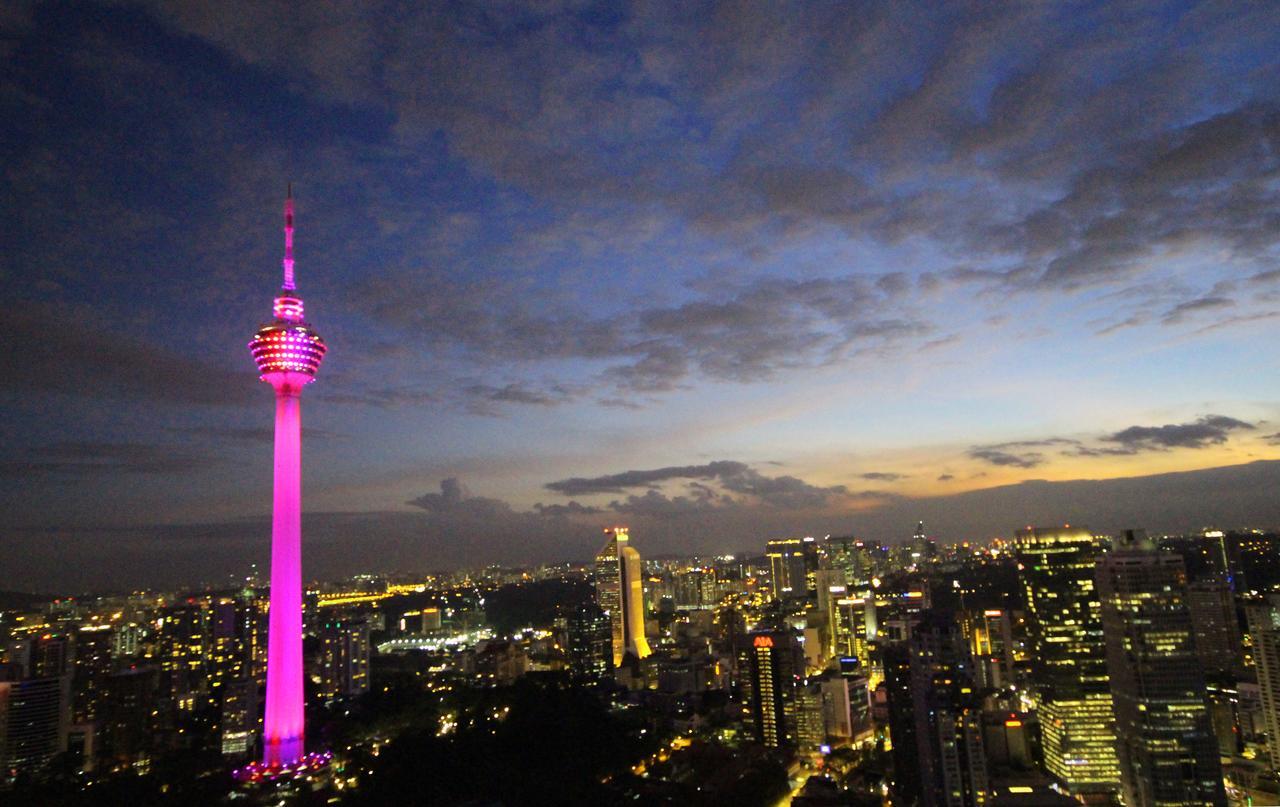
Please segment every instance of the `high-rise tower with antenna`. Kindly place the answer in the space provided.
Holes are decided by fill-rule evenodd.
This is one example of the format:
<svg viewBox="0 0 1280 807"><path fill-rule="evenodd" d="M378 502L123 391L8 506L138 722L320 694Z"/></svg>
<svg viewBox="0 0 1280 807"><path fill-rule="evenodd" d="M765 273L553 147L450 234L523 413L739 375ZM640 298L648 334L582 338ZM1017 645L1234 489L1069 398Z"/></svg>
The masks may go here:
<svg viewBox="0 0 1280 807"><path fill-rule="evenodd" d="M300 397L303 387L314 380L327 348L323 340L305 320L303 302L297 292L294 277L293 240L293 202L291 189L285 204L285 250L282 286L274 301L273 320L260 328L248 345L263 381L272 385L275 395L274 479L267 675L262 765L247 768L249 778L305 767L321 761L320 755L305 755L302 638L301 535L301 440Z"/></svg>

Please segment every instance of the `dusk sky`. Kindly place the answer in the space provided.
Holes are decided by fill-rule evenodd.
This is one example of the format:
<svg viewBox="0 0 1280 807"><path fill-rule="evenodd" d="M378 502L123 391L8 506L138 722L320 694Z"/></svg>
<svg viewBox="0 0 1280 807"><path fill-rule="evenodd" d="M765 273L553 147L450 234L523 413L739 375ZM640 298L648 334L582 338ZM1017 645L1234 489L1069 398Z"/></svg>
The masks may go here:
<svg viewBox="0 0 1280 807"><path fill-rule="evenodd" d="M267 558L273 403L245 348L279 286L284 188L294 183L298 288L330 349L318 381L303 396L307 572L315 575L586 558L606 523L627 522L642 554L758 549L772 536L836 532L891 542L908 537L920 517L940 541L1007 535L1026 522L1086 519L1097 528L1280 525L1275 466L1111 484L1032 484L1154 476L1280 459L1280 5L1268 2L784 3L192 3L152 2L0 4L0 543L0 589L50 590L217 580Z"/></svg>

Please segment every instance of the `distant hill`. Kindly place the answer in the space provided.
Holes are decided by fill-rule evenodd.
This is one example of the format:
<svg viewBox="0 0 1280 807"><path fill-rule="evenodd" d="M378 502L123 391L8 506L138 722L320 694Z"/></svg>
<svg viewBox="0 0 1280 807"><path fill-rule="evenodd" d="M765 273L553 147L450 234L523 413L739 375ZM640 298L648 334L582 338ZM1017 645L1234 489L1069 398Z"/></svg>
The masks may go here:
<svg viewBox="0 0 1280 807"><path fill-rule="evenodd" d="M1193 531L1209 526L1228 528L1247 527L1280 528L1280 461L1267 460L1241 465L1146 476L1097 480L1046 481L1036 480L941 497L902 500L851 518L858 532L878 536L887 531L904 537L917 520L923 519L929 532L945 540L1010 535L1022 525L1049 526L1062 523L1080 524L1101 533L1131 527L1142 527L1155 534Z"/></svg>
<svg viewBox="0 0 1280 807"><path fill-rule="evenodd" d="M55 598L47 595L0 590L0 610L28 610L51 601Z"/></svg>

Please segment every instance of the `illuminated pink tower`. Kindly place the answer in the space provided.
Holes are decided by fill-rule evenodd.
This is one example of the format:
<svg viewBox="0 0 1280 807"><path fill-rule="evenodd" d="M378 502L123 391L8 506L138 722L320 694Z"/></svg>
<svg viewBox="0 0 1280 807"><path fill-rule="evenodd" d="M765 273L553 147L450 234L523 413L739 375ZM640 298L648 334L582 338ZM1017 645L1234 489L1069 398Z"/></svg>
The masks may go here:
<svg viewBox="0 0 1280 807"><path fill-rule="evenodd" d="M303 387L314 380L327 348L323 340L304 319L304 303L295 290L293 250L293 202L290 189L284 208L285 255L283 261L283 285L273 305L274 320L259 329L249 346L260 373L260 379L272 385L276 399L271 574L263 763L249 771L250 778L306 767L319 761L318 756L304 754L304 709L302 639L301 538L301 442L300 397Z"/></svg>

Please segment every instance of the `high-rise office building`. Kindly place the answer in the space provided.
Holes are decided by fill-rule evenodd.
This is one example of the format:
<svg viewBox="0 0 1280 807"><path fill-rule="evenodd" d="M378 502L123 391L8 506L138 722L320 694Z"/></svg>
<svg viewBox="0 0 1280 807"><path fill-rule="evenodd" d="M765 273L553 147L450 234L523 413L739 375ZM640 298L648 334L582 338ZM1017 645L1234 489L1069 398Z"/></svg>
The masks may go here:
<svg viewBox="0 0 1280 807"><path fill-rule="evenodd" d="M923 520L917 526L911 540L910 547L910 557L912 564L918 566L936 558L937 552L937 547L935 542L926 535Z"/></svg>
<svg viewBox="0 0 1280 807"><path fill-rule="evenodd" d="M983 724L981 706L976 696L968 642L951 614L928 611L913 630L910 642L910 677L922 803L926 807L977 807L986 803L990 795L987 766L983 742Z"/></svg>
<svg viewBox="0 0 1280 807"><path fill-rule="evenodd" d="M567 640L566 655L571 679L578 683L596 685L608 682L612 678L613 662L611 618L596 603L584 603L571 614L567 621Z"/></svg>
<svg viewBox="0 0 1280 807"><path fill-rule="evenodd" d="M258 701L258 683L250 677L239 680L227 682L222 688L219 724L219 742L222 755L230 757L241 757L246 755L253 749L253 739L257 729Z"/></svg>
<svg viewBox="0 0 1280 807"><path fill-rule="evenodd" d="M1272 595L1266 603L1250 605L1246 609L1249 630L1253 645L1253 653L1256 667L1263 722L1267 736L1271 767L1275 771L1280 772L1280 743L1270 738L1280 738L1280 595Z"/></svg>
<svg viewBox="0 0 1280 807"><path fill-rule="evenodd" d="M813 537L790 539L779 539L767 541L766 555L770 563L770 579L774 600L801 599L807 596L814 587L812 576L818 567L817 543Z"/></svg>
<svg viewBox="0 0 1280 807"><path fill-rule="evenodd" d="M912 685L911 655L909 646L904 642L881 644L878 649L884 676L883 685L887 703L889 731L894 774L893 791L895 804L915 804L921 797L921 780L919 776L919 757Z"/></svg>
<svg viewBox="0 0 1280 807"><path fill-rule="evenodd" d="M165 746L164 732L169 726L169 707L163 694L160 668L155 666L141 666L118 671L110 676L106 686L107 696L103 711L102 739L112 767L130 767L145 770L151 758Z"/></svg>
<svg viewBox="0 0 1280 807"><path fill-rule="evenodd" d="M985 609L980 611L964 611L957 615L957 620L968 642L974 663L974 680L982 688L1003 689L1014 684L1014 645L1011 614L1005 609Z"/></svg>
<svg viewBox="0 0 1280 807"><path fill-rule="evenodd" d="M37 677L19 677L16 667L11 667L8 675L0 677L0 785L11 773L32 774L46 768L59 753L66 750L69 724L67 676Z"/></svg>
<svg viewBox="0 0 1280 807"><path fill-rule="evenodd" d="M789 631L768 631L749 634L749 642L739 650L737 662L747 711L747 723L757 742L772 748L794 747L798 738L797 688L804 668L803 656L798 643Z"/></svg>
<svg viewBox="0 0 1280 807"><path fill-rule="evenodd" d="M1217 748L1205 694L1205 681L1195 649L1192 621L1186 600L1186 575L1182 557L1172 552L1158 551L1143 532L1127 530L1099 562L1096 571L1117 735L1121 777L1128 807L1188 807L1226 804Z"/></svg>
<svg viewBox="0 0 1280 807"><path fill-rule="evenodd" d="M1207 674L1232 675L1243 667L1242 649L1242 638L1236 611L1234 594L1228 580L1223 576L1215 576L1206 579L1190 582L1187 587L1187 604L1195 635L1195 647L1202 667Z"/></svg>
<svg viewBox="0 0 1280 807"><path fill-rule="evenodd" d="M275 393L274 476L270 597L263 767L271 772L294 766L304 756L305 728L302 646L301 523L301 429L300 396L303 388L314 380L327 349L324 341L305 320L303 302L295 288L293 251L293 201L290 193L285 206L285 251L282 286L273 303L273 321L260 327L249 346L262 381L271 384Z"/></svg>
<svg viewBox="0 0 1280 807"><path fill-rule="evenodd" d="M1086 529L1065 527L1061 528L1030 528L1018 532L1015 549L1028 615L1033 674L1046 769L1075 797L1106 799L1119 788L1119 769L1116 755L1111 698L1098 598L1095 590L1094 567L1101 550L1098 540Z"/></svg>
<svg viewBox="0 0 1280 807"><path fill-rule="evenodd" d="M599 606L610 616L614 667L619 667L626 653L630 652L640 660L651 653L645 633L645 615L643 585L643 572L639 552L629 545L629 533L626 527L614 527L604 530L609 539L595 557L595 582Z"/></svg>
<svg viewBox="0 0 1280 807"><path fill-rule="evenodd" d="M327 701L359 696L369 691L370 627L364 618L335 618L326 619L319 629L320 650L319 657L319 679L318 695Z"/></svg>
<svg viewBox="0 0 1280 807"><path fill-rule="evenodd" d="M819 679L822 690L825 731L830 736L843 739L856 739L869 732L871 728L870 706L868 696L868 679L856 657L843 657L838 660L838 669L826 672Z"/></svg>
<svg viewBox="0 0 1280 807"><path fill-rule="evenodd" d="M75 657L72 690L72 722L76 724L91 723L99 718L106 692L106 683L115 666L112 652L113 634L110 625L82 626L75 634Z"/></svg>

